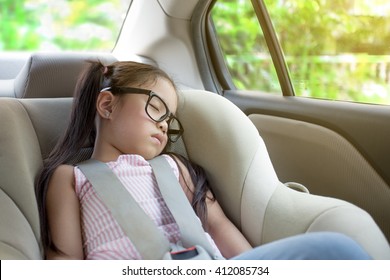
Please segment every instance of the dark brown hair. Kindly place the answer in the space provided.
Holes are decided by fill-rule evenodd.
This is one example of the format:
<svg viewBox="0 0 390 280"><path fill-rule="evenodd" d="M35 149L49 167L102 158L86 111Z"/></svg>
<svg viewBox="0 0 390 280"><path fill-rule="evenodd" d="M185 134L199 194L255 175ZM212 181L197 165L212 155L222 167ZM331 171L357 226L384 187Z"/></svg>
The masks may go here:
<svg viewBox="0 0 390 280"><path fill-rule="evenodd" d="M47 218L46 197L48 187L48 183L53 173L57 167L63 164L69 164L77 155L83 147L89 146L93 146L96 136L95 123L97 98L101 90L106 87L117 87L126 86L141 87L144 85L153 85L160 78L168 80L176 90L176 88L173 82L165 72L154 66L130 61L116 62L105 67L101 62L87 61L88 66L80 76L76 86L71 116L67 129L50 154L44 161L44 166L36 182L36 194L40 218L41 233L41 237L44 250L50 249L59 252L52 240ZM207 214L205 203L208 188L207 181L200 167L190 163L185 157L179 157L189 170L192 179L196 188L194 195L193 208L204 223Z"/></svg>

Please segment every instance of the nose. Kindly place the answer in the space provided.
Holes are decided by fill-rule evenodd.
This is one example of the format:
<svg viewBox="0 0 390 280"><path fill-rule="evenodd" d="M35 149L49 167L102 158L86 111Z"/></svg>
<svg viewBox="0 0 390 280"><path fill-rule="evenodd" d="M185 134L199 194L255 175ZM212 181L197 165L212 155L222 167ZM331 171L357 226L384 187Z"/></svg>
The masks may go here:
<svg viewBox="0 0 390 280"><path fill-rule="evenodd" d="M165 134L167 133L168 129L168 124L166 120L164 120L162 121L157 123L158 128Z"/></svg>

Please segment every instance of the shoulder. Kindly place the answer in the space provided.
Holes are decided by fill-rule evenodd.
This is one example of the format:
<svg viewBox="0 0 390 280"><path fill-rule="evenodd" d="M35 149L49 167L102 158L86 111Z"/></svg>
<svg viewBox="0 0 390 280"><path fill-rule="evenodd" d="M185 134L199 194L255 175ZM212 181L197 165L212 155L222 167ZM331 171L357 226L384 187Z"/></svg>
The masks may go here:
<svg viewBox="0 0 390 280"><path fill-rule="evenodd" d="M73 180L74 172L74 167L70 165L64 165L59 165L54 171L50 179L49 184L53 181L67 182L70 180L74 181Z"/></svg>
<svg viewBox="0 0 390 280"><path fill-rule="evenodd" d="M191 180L190 172L189 169L190 163L188 160L181 156L174 154L166 154L168 155L164 155L168 160L172 162L171 164L172 164L176 165L179 171L180 175L180 177L184 177L184 179L188 179Z"/></svg>
<svg viewBox="0 0 390 280"><path fill-rule="evenodd" d="M179 173L179 182L183 189L189 201L192 201L195 188L189 169L190 163L188 160L181 156L174 154L168 154L167 157L170 157L177 165Z"/></svg>
<svg viewBox="0 0 390 280"><path fill-rule="evenodd" d="M73 190L74 192L74 167L70 165L59 165L54 171L52 175L49 180L48 187L48 198L50 198L51 194L57 195L60 193L68 192Z"/></svg>
<svg viewBox="0 0 390 280"><path fill-rule="evenodd" d="M185 165L184 160L185 160L182 156L174 154L162 154L164 155L160 155L165 158L174 171L180 173L185 169L187 170L189 168ZM177 175L179 175L178 173Z"/></svg>

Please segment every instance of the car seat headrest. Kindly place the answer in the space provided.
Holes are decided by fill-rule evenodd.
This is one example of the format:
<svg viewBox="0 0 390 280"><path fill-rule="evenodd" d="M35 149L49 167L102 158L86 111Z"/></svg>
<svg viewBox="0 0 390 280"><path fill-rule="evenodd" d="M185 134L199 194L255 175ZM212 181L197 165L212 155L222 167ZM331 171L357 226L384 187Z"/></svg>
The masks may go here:
<svg viewBox="0 0 390 280"><path fill-rule="evenodd" d="M111 63L118 60L111 54L91 53L80 53L68 52L64 53L48 52L39 52L31 55L24 66L16 77L14 83L15 98L28 98L63 97L69 97L73 96L74 88L79 75L85 63L85 60L99 60L105 63Z"/></svg>

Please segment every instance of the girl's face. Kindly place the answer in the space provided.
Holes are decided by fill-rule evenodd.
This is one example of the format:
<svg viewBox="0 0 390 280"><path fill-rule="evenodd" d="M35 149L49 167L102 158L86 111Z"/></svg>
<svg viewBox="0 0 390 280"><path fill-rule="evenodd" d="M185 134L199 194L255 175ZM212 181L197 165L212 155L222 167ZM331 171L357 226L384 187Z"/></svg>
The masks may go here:
<svg viewBox="0 0 390 280"><path fill-rule="evenodd" d="M161 153L167 144L168 140L167 131L168 133L168 119L158 122L151 119L145 111L145 107L148 100L149 96L145 94L132 94L129 91L129 94L121 94L117 103L112 109L112 111L107 120L107 133L105 133L105 138L109 145L112 152L117 154L118 157L121 154L136 154L140 155L146 159L150 159L155 157ZM165 103L171 113L175 114L177 107L177 95L174 88L171 83L164 79L160 79L152 86L144 86L143 89L150 90L157 94Z"/></svg>

